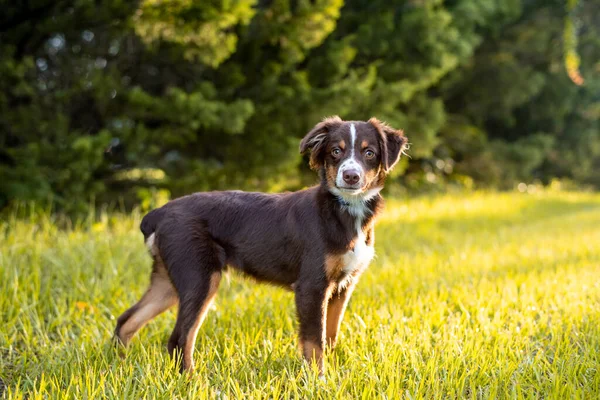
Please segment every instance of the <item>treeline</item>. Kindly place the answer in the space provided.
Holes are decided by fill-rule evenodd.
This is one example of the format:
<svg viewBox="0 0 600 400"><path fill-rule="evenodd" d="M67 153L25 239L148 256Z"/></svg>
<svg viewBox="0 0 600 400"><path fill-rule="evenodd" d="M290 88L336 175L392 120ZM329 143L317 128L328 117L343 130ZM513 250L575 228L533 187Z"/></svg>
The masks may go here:
<svg viewBox="0 0 600 400"><path fill-rule="evenodd" d="M520 182L566 178L582 184L600 186L600 0L561 1L553 0L205 0L125 0L0 0L0 207L14 200L51 200L66 210L84 209L92 198L101 203L121 198L129 205L146 199L150 188L164 188L176 196L190 191L227 188L272 190L295 189L313 181L298 153L298 139L323 117L336 114L348 119L365 119L375 116L405 130L411 141L410 160L406 159L392 180L412 189L449 184L508 187ZM566 45L575 46L584 85L573 83L565 67Z"/></svg>

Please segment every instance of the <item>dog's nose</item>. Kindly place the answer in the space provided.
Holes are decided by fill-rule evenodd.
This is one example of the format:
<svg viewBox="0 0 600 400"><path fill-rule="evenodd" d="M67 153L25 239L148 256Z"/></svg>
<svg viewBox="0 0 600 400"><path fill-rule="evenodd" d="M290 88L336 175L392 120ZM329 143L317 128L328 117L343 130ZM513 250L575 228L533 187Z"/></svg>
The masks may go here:
<svg viewBox="0 0 600 400"><path fill-rule="evenodd" d="M353 169L348 170L344 171L343 175L343 179L347 184L351 185L355 185L360 180L360 176L358 171Z"/></svg>

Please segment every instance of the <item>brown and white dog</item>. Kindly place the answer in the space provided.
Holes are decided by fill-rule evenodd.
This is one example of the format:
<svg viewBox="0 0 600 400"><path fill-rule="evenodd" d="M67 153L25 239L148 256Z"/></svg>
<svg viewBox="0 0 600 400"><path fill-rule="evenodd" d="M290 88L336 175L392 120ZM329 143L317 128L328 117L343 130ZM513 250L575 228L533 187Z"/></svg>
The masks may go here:
<svg viewBox="0 0 600 400"><path fill-rule="evenodd" d="M316 362L322 376L324 368L323 351L327 345L334 347L343 314L351 294L359 277L374 256L374 220L382 205L381 191L386 176L396 163L405 149L407 140L402 133L373 118L368 121L343 121L338 117L331 117L316 125L301 141L300 153L310 152L310 166L320 172L321 184L293 193L269 194L234 191L197 193L173 200L146 215L141 224L146 244L154 260L150 286L139 302L119 316L115 332L116 337L124 346L144 324L174 305L179 304L177 322L168 342L169 353L180 359L180 369L193 370L193 348L198 330L215 295L223 272L229 266L259 280L282 286L295 291L301 351L308 362Z"/></svg>

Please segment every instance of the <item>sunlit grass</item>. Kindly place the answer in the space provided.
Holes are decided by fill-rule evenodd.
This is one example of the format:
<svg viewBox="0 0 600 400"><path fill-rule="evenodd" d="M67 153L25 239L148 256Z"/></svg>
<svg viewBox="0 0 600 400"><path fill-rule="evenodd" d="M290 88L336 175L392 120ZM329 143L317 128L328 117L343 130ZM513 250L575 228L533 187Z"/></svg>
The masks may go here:
<svg viewBox="0 0 600 400"><path fill-rule="evenodd" d="M534 194L474 194L388 201L386 214L379 220L376 237L377 258L360 282L346 314L338 347L328 358L327 382L320 382L302 363L297 351L295 314L292 295L279 289L248 282L237 276L223 281L216 304L199 333L195 351L197 370L191 377L177 374L164 349L176 315L168 311L142 330L122 359L110 343L116 317L141 296L148 282L150 263L138 229L139 215L106 217L95 223L84 223L68 230L59 230L48 216L36 216L28 220L11 219L0 223L0 377L6 385L6 398L274 398L456 398L599 398L600 388L600 194L547 192Z"/></svg>

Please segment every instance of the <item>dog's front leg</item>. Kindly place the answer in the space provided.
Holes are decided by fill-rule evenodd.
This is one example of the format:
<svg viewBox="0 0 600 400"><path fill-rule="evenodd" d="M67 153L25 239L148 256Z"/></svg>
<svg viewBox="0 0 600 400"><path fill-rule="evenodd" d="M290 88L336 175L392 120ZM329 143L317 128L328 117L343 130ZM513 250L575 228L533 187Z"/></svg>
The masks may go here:
<svg viewBox="0 0 600 400"><path fill-rule="evenodd" d="M340 326L347 304L354 289L354 283L344 288L335 290L329 299L327 307L326 318L326 341L329 348L333 349L336 343Z"/></svg>
<svg viewBox="0 0 600 400"><path fill-rule="evenodd" d="M326 281L320 282L315 282L312 280L302 280L302 282L297 282L295 288L297 312L299 321L299 330L300 348L305 359L309 364L316 363L319 371L319 376L323 377L324 371L324 357L323 352L325 345L325 333L327 306L327 302L329 295L329 289Z"/></svg>

